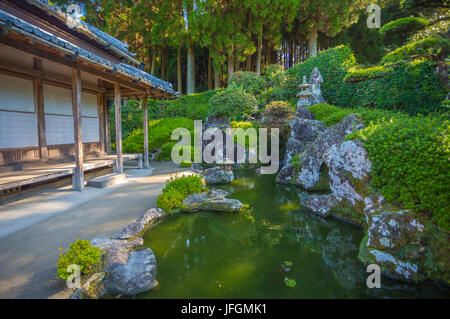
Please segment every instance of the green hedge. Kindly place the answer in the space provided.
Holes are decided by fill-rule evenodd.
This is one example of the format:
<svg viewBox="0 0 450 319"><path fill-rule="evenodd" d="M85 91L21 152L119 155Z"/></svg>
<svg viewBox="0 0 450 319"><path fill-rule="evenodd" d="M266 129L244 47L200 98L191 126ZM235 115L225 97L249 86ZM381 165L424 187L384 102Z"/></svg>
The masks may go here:
<svg viewBox="0 0 450 319"><path fill-rule="evenodd" d="M344 118L353 113L360 115L364 123L368 125L372 122L376 123L384 119L389 119L404 115L402 113L390 111L379 109L355 108L343 108L336 106L328 104L318 104L307 108L315 115L316 120L322 121L328 127L338 123L344 119Z"/></svg>
<svg viewBox="0 0 450 319"><path fill-rule="evenodd" d="M194 123L190 118L165 118L158 120L149 121L149 149L151 150L159 148L168 142L172 142L171 137L172 131L177 128L185 128L192 131L194 127ZM143 153L143 129L137 129L130 134L127 138L123 140L123 149L124 153Z"/></svg>
<svg viewBox="0 0 450 319"><path fill-rule="evenodd" d="M430 37L421 40L410 43L399 48L389 53L383 57L382 62L383 64L400 62L416 57L426 56L430 57L434 57L440 54L444 50L448 52L450 46L450 42L446 39L438 37Z"/></svg>
<svg viewBox="0 0 450 319"><path fill-rule="evenodd" d="M410 35L427 27L429 23L428 19L416 17L406 17L404 18L398 19L390 22L384 25L380 30L381 35L384 37L384 42L389 45L394 46L399 46L405 43Z"/></svg>
<svg viewBox="0 0 450 319"><path fill-rule="evenodd" d="M323 96L328 103L343 107L351 106L357 108L372 108L388 110L401 111L414 115L420 113L426 114L440 109L441 102L445 99L446 91L441 85L438 77L435 73L435 63L428 61L414 61L401 63L381 68L376 67L358 72L356 61L350 49L346 46L339 46L320 53L315 57L293 67L288 71L290 79L283 88L288 92L284 99L294 101L304 75L309 76L314 67L318 67L324 79L322 87ZM347 83L343 80L348 76L347 80L355 82L358 77L364 80L356 83ZM384 77L380 78L382 72Z"/></svg>
<svg viewBox="0 0 450 319"><path fill-rule="evenodd" d="M249 117L253 114L258 111L257 104L257 100L252 94L247 92L240 87L231 87L212 96L209 103L210 107L210 114L218 116L222 116L231 120L241 120Z"/></svg>
<svg viewBox="0 0 450 319"><path fill-rule="evenodd" d="M410 117L405 115L371 124L366 128L350 135L346 138L357 138L363 141L368 152L372 165L372 185L380 190L384 197L390 202L396 202L402 204L405 208L414 210L418 212L431 213L439 226L446 230L450 230L450 215L448 211L450 204L450 149L450 121L443 116L422 116Z"/></svg>
<svg viewBox="0 0 450 319"><path fill-rule="evenodd" d="M381 65L367 68L353 68L349 69L348 73L344 78L344 82L349 83L357 83L363 81L376 79L385 77L393 73L394 69L392 67Z"/></svg>
<svg viewBox="0 0 450 319"><path fill-rule="evenodd" d="M344 77L346 76L349 69L357 65L356 60L349 47L341 45L319 53L318 55L292 67L288 71L289 78L284 87L286 93L285 100L296 101L296 95L299 91L299 86L303 81L303 76L307 76L308 81L313 68L318 67L324 80L324 82L321 87L325 100L331 104L346 106L350 105L352 93L350 87L343 82Z"/></svg>

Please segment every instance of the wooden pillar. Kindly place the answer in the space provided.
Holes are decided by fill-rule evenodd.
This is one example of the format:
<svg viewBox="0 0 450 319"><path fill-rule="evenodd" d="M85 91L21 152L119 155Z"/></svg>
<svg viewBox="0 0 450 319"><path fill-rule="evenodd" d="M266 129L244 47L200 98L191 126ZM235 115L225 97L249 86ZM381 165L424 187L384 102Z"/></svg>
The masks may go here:
<svg viewBox="0 0 450 319"><path fill-rule="evenodd" d="M143 113L143 125L144 145L144 162L143 164L145 168L149 168L150 167L149 163L149 159L148 138L148 98L147 94L144 94L142 99Z"/></svg>
<svg viewBox="0 0 450 319"><path fill-rule="evenodd" d="M105 132L105 145L107 154L111 154L111 145L110 126L110 113L108 105L108 101L105 95L103 95L104 118Z"/></svg>
<svg viewBox="0 0 450 319"><path fill-rule="evenodd" d="M75 167L73 175L73 186L75 190L80 191L84 190L83 154L82 133L81 103L81 73L79 69L72 69L72 106L73 110L74 130L74 137L75 159Z"/></svg>
<svg viewBox="0 0 450 319"><path fill-rule="evenodd" d="M120 85L119 83L115 83L115 111L116 133L116 150L117 154L116 165L116 172L120 174L124 173L123 172L123 168L122 147L122 142L121 119L121 98Z"/></svg>
<svg viewBox="0 0 450 319"><path fill-rule="evenodd" d="M45 117L44 105L43 90L43 85L41 79L33 79L33 87L34 101L37 119L38 129L38 141L40 153L40 158L43 162L48 160L48 150L46 140ZM35 57L34 62L34 70L42 70L42 60Z"/></svg>
<svg viewBox="0 0 450 319"><path fill-rule="evenodd" d="M105 146L105 122L104 105L103 101L104 95L102 94L98 94L97 97L97 111L98 115L99 131L100 152L102 155L104 154L106 149Z"/></svg>

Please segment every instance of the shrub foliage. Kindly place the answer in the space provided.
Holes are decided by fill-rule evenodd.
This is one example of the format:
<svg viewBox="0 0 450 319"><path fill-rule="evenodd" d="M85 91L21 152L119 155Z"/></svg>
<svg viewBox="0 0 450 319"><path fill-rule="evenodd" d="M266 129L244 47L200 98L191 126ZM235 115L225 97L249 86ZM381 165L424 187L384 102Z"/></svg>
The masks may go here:
<svg viewBox="0 0 450 319"><path fill-rule="evenodd" d="M169 213L172 213L178 210L181 206L183 199L187 196L191 194L197 193L201 193L203 189L203 185L202 178L196 175L184 175L180 177L174 177L170 178L166 185L163 189L163 193L158 196L156 203L158 207Z"/></svg>
<svg viewBox="0 0 450 319"><path fill-rule="evenodd" d="M87 240L82 240L78 239L70 245L70 249L65 253L61 253L57 263L57 276L65 280L72 274L67 272L68 266L74 264L80 267L81 274L88 274L92 272L96 264L100 263L101 257L101 252L99 248L91 245L91 243Z"/></svg>
<svg viewBox="0 0 450 319"><path fill-rule="evenodd" d="M411 117L404 115L388 120L383 120L377 123L373 123L366 128L347 137L350 138L358 138L364 142L372 164L372 185L381 190L382 195L389 201L400 203L406 208L431 213L440 226L446 230L450 230L450 221L448 211L450 204L450 160L450 128L448 119L438 116L431 116L425 117L421 116Z"/></svg>
<svg viewBox="0 0 450 319"><path fill-rule="evenodd" d="M257 101L255 97L251 94L245 91L241 88L232 87L220 92L213 96L210 100L210 111L212 115L222 116L231 120L241 120L249 117L257 111Z"/></svg>

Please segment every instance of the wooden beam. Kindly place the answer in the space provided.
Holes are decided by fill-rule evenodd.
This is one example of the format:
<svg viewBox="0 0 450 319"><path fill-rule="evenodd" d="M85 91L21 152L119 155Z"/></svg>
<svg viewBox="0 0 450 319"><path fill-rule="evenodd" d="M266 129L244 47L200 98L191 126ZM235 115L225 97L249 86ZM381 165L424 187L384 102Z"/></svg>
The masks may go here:
<svg viewBox="0 0 450 319"><path fill-rule="evenodd" d="M73 188L78 191L82 191L84 188L83 156L82 131L81 104L81 72L77 69L73 69L72 72L73 85L72 86L72 105L73 109L74 131L75 164L75 168L73 176Z"/></svg>
<svg viewBox="0 0 450 319"><path fill-rule="evenodd" d="M145 87L135 84L130 81L123 80L115 76L111 75L104 71L99 70L91 67L85 64L78 63L75 61L71 61L71 59L60 55L59 54L40 49L38 46L34 45L21 41L10 38L0 34L0 43L10 46L17 49L47 60L53 61L70 67L78 69L85 72L93 74L104 80L115 83L119 83L121 85L141 92L145 92L148 85L144 84Z"/></svg>
<svg viewBox="0 0 450 319"><path fill-rule="evenodd" d="M115 83L115 113L116 135L116 150L117 154L116 167L116 172L120 174L124 173L123 172L123 168L122 147L122 141L121 118L121 98L120 85L119 83Z"/></svg>
<svg viewBox="0 0 450 319"><path fill-rule="evenodd" d="M39 64L40 68L38 70L36 67L36 63L34 69L25 68L25 67L7 63L0 61L0 69L6 71L11 74L22 75L48 82L52 84L54 83L63 85L66 87L71 87L72 83L71 79L59 74L54 74L47 72L43 71L41 65L41 61ZM82 89L99 93L103 93L107 90L94 85L87 82L82 82ZM35 58L35 60L42 61L41 59Z"/></svg>
<svg viewBox="0 0 450 319"><path fill-rule="evenodd" d="M143 116L143 125L144 145L144 162L143 164L145 168L149 168L150 167L149 163L149 159L148 138L148 98L147 94L144 94L142 98Z"/></svg>

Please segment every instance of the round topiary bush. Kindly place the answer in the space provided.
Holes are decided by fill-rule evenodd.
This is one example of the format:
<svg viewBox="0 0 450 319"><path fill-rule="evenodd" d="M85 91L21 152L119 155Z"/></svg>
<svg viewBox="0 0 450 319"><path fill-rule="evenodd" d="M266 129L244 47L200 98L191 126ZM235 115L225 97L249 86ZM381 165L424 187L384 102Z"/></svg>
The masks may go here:
<svg viewBox="0 0 450 319"><path fill-rule="evenodd" d="M245 91L250 93L254 95L259 95L265 88L265 82L257 73L245 71L246 72L237 72L232 75L231 80L231 85L234 87L241 87Z"/></svg>
<svg viewBox="0 0 450 319"><path fill-rule="evenodd" d="M211 115L220 116L224 117L230 120L241 120L249 117L253 114L257 112L257 101L255 97L251 94L245 91L241 88L230 88L218 93L211 98L209 103L210 105Z"/></svg>

